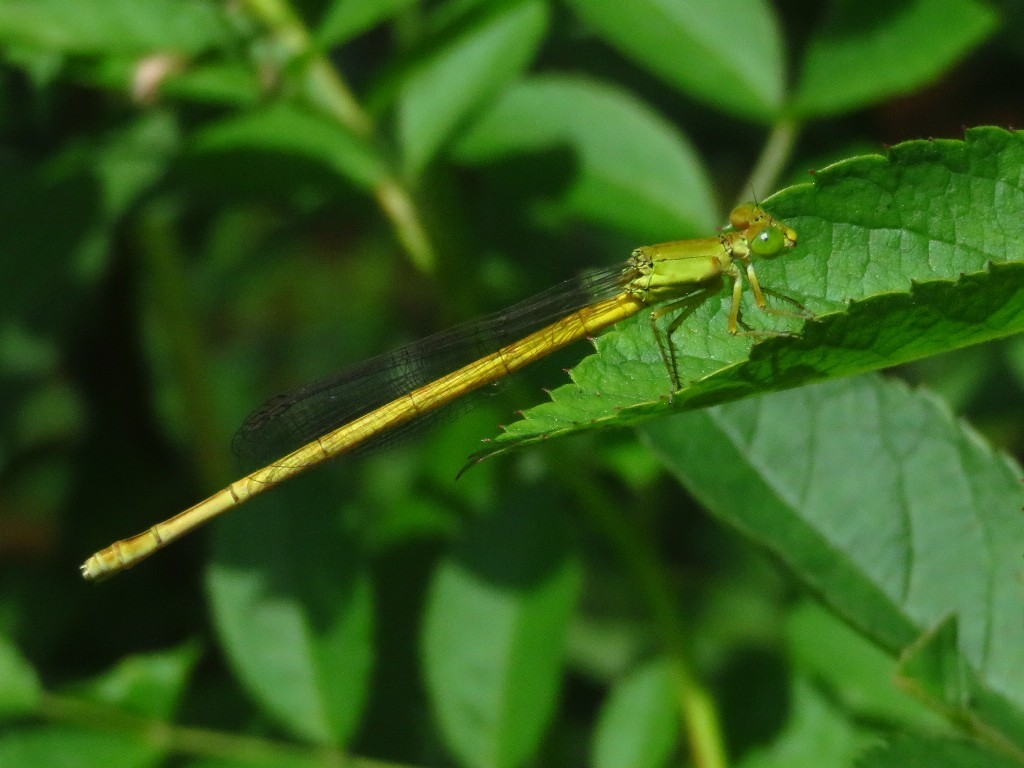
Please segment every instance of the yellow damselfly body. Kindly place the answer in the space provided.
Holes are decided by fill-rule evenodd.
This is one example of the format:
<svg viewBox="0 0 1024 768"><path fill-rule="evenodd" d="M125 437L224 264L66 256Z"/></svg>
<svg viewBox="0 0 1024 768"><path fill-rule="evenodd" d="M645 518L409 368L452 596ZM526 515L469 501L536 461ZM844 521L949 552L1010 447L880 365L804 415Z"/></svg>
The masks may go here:
<svg viewBox="0 0 1024 768"><path fill-rule="evenodd" d="M719 291L723 280L731 281L732 298L727 327L732 335L739 331L739 313L745 277L761 310L768 307L754 268L753 258L777 256L796 245L797 233L756 205L746 204L733 209L729 226L715 237L670 242L636 249L625 265L596 272L583 281L572 281L498 313L372 359L338 375L271 400L247 418L236 438L236 444L286 444L283 456L221 490L192 507L138 535L117 542L91 556L81 567L84 578L95 581L125 570L195 528L281 482L329 459L379 443L475 390L499 380L569 344L594 335L654 304L650 322L671 379L672 392L681 388L670 336L709 294ZM445 350L475 348L469 339L492 339L492 347L463 360ZM677 313L663 332L656 322L671 312ZM452 361L449 372L437 371L437 360ZM397 392L398 396L382 398L380 392ZM524 335L516 340L508 338L519 332Z"/></svg>

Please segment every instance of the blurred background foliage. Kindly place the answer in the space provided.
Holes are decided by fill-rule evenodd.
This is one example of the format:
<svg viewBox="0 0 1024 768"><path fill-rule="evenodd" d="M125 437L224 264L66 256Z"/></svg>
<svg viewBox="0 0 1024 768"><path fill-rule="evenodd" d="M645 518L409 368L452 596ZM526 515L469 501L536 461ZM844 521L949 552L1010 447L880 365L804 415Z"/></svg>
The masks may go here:
<svg viewBox="0 0 1024 768"><path fill-rule="evenodd" d="M388 348L524 298L590 266L618 263L639 243L709 234L736 200L765 196L834 160L921 136L959 138L969 125L1021 125L1024 13L1016 2L918 0L860 1L542 0L0 0L0 639L0 675L12 715L0 724L0 765L157 765L219 765L340 763L343 754L420 765L662 765L673 759L712 765L845 765L900 726L940 729L937 718L891 688L892 660L817 606L803 586L732 531L707 518L651 451L627 431L593 433L487 461L453 482L466 457L588 350L574 348L481 398L470 414L413 442L312 473L97 589L80 581L76 565L94 550L193 504L243 471L229 449L234 428L262 400ZM900 376L930 386L1004 451L1020 456L1024 345L1010 340L902 368ZM665 661L663 629L676 627L699 692L683 738L674 715L678 668Z"/></svg>

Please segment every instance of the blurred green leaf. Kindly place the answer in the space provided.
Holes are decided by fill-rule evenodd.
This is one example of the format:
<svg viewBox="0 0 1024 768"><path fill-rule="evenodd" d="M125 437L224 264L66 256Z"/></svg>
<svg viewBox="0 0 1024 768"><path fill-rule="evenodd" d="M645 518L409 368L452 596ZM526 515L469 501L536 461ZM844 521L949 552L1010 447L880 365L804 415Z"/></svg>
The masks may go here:
<svg viewBox="0 0 1024 768"><path fill-rule="evenodd" d="M162 755L155 747L139 739L81 727L54 725L21 729L0 735L0 765L21 768L98 768L144 768L161 764Z"/></svg>
<svg viewBox="0 0 1024 768"><path fill-rule="evenodd" d="M297 754L263 754L255 759L244 757L233 758L227 757L206 757L190 760L187 764L188 768L324 768L325 758L318 756L305 757ZM367 768L372 768L374 762L366 760Z"/></svg>
<svg viewBox="0 0 1024 768"><path fill-rule="evenodd" d="M1005 353L1007 362L1010 367L1014 377L1020 386L1024 386L1024 337L1014 339L1006 345Z"/></svg>
<svg viewBox="0 0 1024 768"><path fill-rule="evenodd" d="M74 54L141 55L148 53L169 52L191 55L229 43L232 35L221 5L203 0L147 0L143 3L130 0L4 0L0 5L0 41Z"/></svg>
<svg viewBox="0 0 1024 768"><path fill-rule="evenodd" d="M332 508L335 494L311 481L317 493L310 495L311 483L294 483L275 492L272 498L251 501L244 514L226 519L216 527L214 556L205 579L219 638L238 678L263 709L298 737L322 744L346 746L359 722L367 695L373 655L373 593L364 564L351 539L337 531L336 525L324 518L323 511Z"/></svg>
<svg viewBox="0 0 1024 768"><path fill-rule="evenodd" d="M606 41L634 61L690 95L729 113L745 118L769 122L776 118L782 105L785 75L783 42L774 8L763 0L642 0L626 3L609 0L569 0L574 11Z"/></svg>
<svg viewBox="0 0 1024 768"><path fill-rule="evenodd" d="M72 689L76 694L138 715L161 719L169 719L176 713L179 702L189 683L192 672L199 658L198 646L194 643L187 643L169 651L129 656L120 661L109 671L92 681L76 684Z"/></svg>
<svg viewBox="0 0 1024 768"><path fill-rule="evenodd" d="M238 62L225 62L191 66L179 72L172 72L160 85L160 94L165 97L226 106L254 108L260 105L265 95L265 86L260 83L257 72L251 64Z"/></svg>
<svg viewBox="0 0 1024 768"><path fill-rule="evenodd" d="M634 96L613 86L585 79L560 76L543 76L525 80L510 87L491 109L476 121L455 147L455 156L461 161L477 163L564 146L571 151L579 167L560 204L573 216L615 228L632 235L667 239L712 228L716 217L713 187L697 154L684 135Z"/></svg>
<svg viewBox="0 0 1024 768"><path fill-rule="evenodd" d="M82 432L85 419L84 405L78 392L68 386L66 382L37 382L21 403L15 418L13 437L20 447L37 447L64 440Z"/></svg>
<svg viewBox="0 0 1024 768"><path fill-rule="evenodd" d="M788 718L785 729L770 744L756 748L736 763L738 768L845 768L869 744L876 740L860 731L854 723L820 691L804 678L796 677L788 693Z"/></svg>
<svg viewBox="0 0 1024 768"><path fill-rule="evenodd" d="M808 44L795 97L794 111L804 117L830 115L859 108L895 95L910 92L933 81L988 37L996 28L998 19L991 7L978 0L895 0L865 3L860 0L842 0L832 6L824 24L815 33Z"/></svg>
<svg viewBox="0 0 1024 768"><path fill-rule="evenodd" d="M52 374L56 367L58 350L51 340L29 331L16 322L12 321L0 324L0 372L6 376L29 377L44 377Z"/></svg>
<svg viewBox="0 0 1024 768"><path fill-rule="evenodd" d="M215 123L197 132L190 146L191 153L200 160L212 156L248 152L266 153L314 163L363 189L370 189L385 178L388 173L386 164L373 147L337 123L285 103L281 103L262 110L246 112Z"/></svg>
<svg viewBox="0 0 1024 768"><path fill-rule="evenodd" d="M601 711L595 732L592 764L597 768L655 768L666 765L675 745L680 722L673 688L675 684L669 662L662 660L654 660L634 669L612 689Z"/></svg>
<svg viewBox="0 0 1024 768"><path fill-rule="evenodd" d="M16 716L31 714L37 707L42 691L39 679L28 661L22 657L17 648L4 636L0 634L0 721Z"/></svg>
<svg viewBox="0 0 1024 768"><path fill-rule="evenodd" d="M439 564L429 596L424 620L423 663L434 712L451 750L463 764L472 768L515 768L532 758L553 715L559 691L567 629L580 585L580 567L570 546L564 522L549 509L539 509L526 503L514 507L510 504L471 526L454 554Z"/></svg>
<svg viewBox="0 0 1024 768"><path fill-rule="evenodd" d="M791 613L787 627L789 651L793 666L804 676L813 681L833 701L840 705L851 717L892 723L939 732L942 722L934 711L925 707L921 702L896 686L894 679L896 662L891 655L848 626L818 603L806 601Z"/></svg>
<svg viewBox="0 0 1024 768"><path fill-rule="evenodd" d="M940 738L917 737L904 735L896 738L893 742L866 752L856 763L857 768L906 768L910 766L927 766L931 768L1017 768L1021 761L987 752L979 745L971 741Z"/></svg>
<svg viewBox="0 0 1024 768"><path fill-rule="evenodd" d="M332 0L325 13L316 32L316 37L321 46L328 47L340 44L374 27L411 7L415 4L415 0Z"/></svg>
<svg viewBox="0 0 1024 768"><path fill-rule="evenodd" d="M1024 193L1015 182L1024 171L1024 135L987 127L970 131L966 141L910 142L894 147L887 157L873 156L852 159L817 172L814 183L790 188L768 201L768 208L798 231L801 243L791 253L757 264L761 284L801 303L819 316L803 324L756 311L748 295L743 317L757 329L800 335L773 336L755 345L750 336L731 337L725 331L730 297L712 298L699 307L673 337L683 388L668 399L669 377L645 312L597 339L598 355L587 358L571 373L575 383L552 391L552 401L531 409L495 441L493 450L600 426L627 425L663 412L701 407L764 391L873 370L1024 331L1024 263L1024 248Z"/></svg>
<svg viewBox="0 0 1024 768"><path fill-rule="evenodd" d="M128 123L123 127L103 137L103 143L97 147L79 147L69 155L73 163L80 163L94 173L101 186L104 213L110 223L116 222L137 200L157 183L178 150L180 138L176 121L169 111L153 110Z"/></svg>
<svg viewBox="0 0 1024 768"><path fill-rule="evenodd" d="M1024 599L1018 579L1024 546L1021 469L987 446L930 397L876 377L859 377L744 401L660 422L645 429L645 435L671 472L716 516L758 543L791 568L842 617L891 653L904 649L945 616L957 616L961 624L959 648L986 686L1018 703L1024 700L1024 623Z"/></svg>
<svg viewBox="0 0 1024 768"><path fill-rule="evenodd" d="M547 5L539 0L511 0L485 5L484 10L453 26L436 48L416 63L402 86L397 107L397 137L403 152L405 166L411 175L418 176L435 157L443 145L455 135L456 129L526 69L540 44L547 26Z"/></svg>

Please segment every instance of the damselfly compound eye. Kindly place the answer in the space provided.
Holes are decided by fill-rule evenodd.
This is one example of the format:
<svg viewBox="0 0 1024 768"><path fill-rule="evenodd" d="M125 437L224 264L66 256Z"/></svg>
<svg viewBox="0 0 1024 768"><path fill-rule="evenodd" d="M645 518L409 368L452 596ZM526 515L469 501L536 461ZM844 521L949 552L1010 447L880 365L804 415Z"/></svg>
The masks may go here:
<svg viewBox="0 0 1024 768"><path fill-rule="evenodd" d="M760 257L770 257L778 254L786 247L786 237L780 229L774 226L769 226L758 233L749 243L750 249L753 254Z"/></svg>

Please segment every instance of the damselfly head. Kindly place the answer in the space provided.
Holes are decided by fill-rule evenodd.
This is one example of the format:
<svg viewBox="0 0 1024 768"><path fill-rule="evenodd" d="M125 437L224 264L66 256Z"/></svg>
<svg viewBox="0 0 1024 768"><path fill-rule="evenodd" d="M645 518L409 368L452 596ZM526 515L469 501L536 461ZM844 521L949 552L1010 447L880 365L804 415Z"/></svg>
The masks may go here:
<svg viewBox="0 0 1024 768"><path fill-rule="evenodd" d="M794 247L797 241L797 232L779 221L758 205L750 203L736 207L730 214L730 223L733 229L743 233L748 241L751 252L758 256L772 256Z"/></svg>

